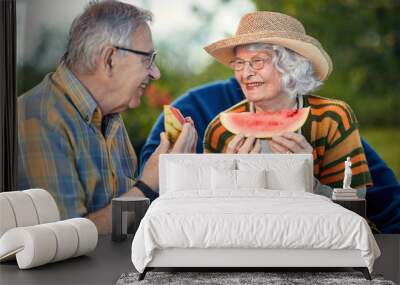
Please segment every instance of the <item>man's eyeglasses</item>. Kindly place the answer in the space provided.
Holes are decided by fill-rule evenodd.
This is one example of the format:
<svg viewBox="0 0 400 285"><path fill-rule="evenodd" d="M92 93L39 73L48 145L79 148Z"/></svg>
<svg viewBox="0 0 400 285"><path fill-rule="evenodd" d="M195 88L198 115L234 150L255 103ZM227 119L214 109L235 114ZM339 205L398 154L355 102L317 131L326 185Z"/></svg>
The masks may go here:
<svg viewBox="0 0 400 285"><path fill-rule="evenodd" d="M265 64L265 62L269 61L271 59L270 57L266 58L259 57L255 57L248 60L236 59L231 61L230 64L231 68L236 71L240 71L244 69L246 62L248 62L251 68L257 70L259 70L263 68Z"/></svg>
<svg viewBox="0 0 400 285"><path fill-rule="evenodd" d="M147 52L136 50L131 49L117 46L113 46L118 50L120 50L130 52L136 54L142 55L146 57L146 61L148 61L147 68L150 69L154 63L157 53L157 51L149 52Z"/></svg>

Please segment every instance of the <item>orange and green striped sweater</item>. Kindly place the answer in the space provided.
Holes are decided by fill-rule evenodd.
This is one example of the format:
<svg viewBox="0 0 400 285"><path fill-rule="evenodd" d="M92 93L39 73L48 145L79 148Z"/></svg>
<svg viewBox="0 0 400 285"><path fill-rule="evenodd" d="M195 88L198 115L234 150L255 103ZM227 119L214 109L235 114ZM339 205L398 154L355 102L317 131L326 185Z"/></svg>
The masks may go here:
<svg viewBox="0 0 400 285"><path fill-rule="evenodd" d="M371 186L372 182L363 148L361 142L359 133L357 120L353 112L349 106L342 101L325 98L313 95L308 95L303 97L303 107L311 106L310 114L300 131L313 148L314 168L314 175L321 183L329 186L338 188L342 187L344 172L344 162L348 156L351 157L352 165L352 187ZM210 153L224 153L226 149L227 145L234 135L224 128L221 123L219 115L211 121L206 130L204 138L204 151ZM249 111L249 104L246 99L228 109L224 112L244 112Z"/></svg>

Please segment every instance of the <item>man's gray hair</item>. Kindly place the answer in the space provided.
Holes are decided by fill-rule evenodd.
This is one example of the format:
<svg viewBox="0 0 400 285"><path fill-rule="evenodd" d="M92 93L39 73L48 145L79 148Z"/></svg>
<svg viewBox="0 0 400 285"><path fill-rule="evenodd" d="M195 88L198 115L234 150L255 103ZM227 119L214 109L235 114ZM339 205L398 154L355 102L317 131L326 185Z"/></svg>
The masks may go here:
<svg viewBox="0 0 400 285"><path fill-rule="evenodd" d="M235 52L238 47L242 47L248 50L256 51L259 50L265 50L272 53L272 62L274 66L282 75L282 84L283 92L294 98L298 95L307 95L317 90L322 85L322 81L318 79L314 71L314 68L312 64L308 59L291 50L281 46L264 43L255 43L235 47Z"/></svg>
<svg viewBox="0 0 400 285"><path fill-rule="evenodd" d="M70 30L67 48L65 53L63 59L67 67L76 69L82 73L87 73L94 70L96 58L106 45L112 45L130 48L131 44L131 37L136 29L142 24L153 21L151 12L131 5L111 0L105 1L91 1L82 14L75 19L72 24Z"/></svg>

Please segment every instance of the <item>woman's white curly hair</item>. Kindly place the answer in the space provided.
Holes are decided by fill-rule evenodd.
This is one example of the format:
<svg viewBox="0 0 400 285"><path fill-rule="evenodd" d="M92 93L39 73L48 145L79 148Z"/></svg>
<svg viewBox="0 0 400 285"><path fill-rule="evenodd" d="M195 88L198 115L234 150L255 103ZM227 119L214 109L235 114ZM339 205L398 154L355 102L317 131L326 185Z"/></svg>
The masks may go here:
<svg viewBox="0 0 400 285"><path fill-rule="evenodd" d="M234 51L235 53L238 47L253 51L264 50L271 52L272 54L272 62L274 66L282 75L282 88L285 94L287 94L292 97L296 97L298 95L306 95L315 91L323 84L321 80L319 80L314 71L313 65L308 59L291 50L281 46L264 43L255 43L240 46L236 46Z"/></svg>

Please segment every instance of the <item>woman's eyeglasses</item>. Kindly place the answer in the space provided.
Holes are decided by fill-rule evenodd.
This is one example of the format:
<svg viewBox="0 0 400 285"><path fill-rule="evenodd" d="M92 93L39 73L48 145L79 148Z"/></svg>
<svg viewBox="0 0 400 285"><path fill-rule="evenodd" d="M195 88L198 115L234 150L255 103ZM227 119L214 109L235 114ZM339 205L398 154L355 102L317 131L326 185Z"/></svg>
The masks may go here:
<svg viewBox="0 0 400 285"><path fill-rule="evenodd" d="M270 58L255 57L248 60L236 59L231 61L230 64L231 68L236 71L240 71L244 69L246 62L248 62L251 68L257 70L259 70L263 68L266 62L270 60Z"/></svg>

